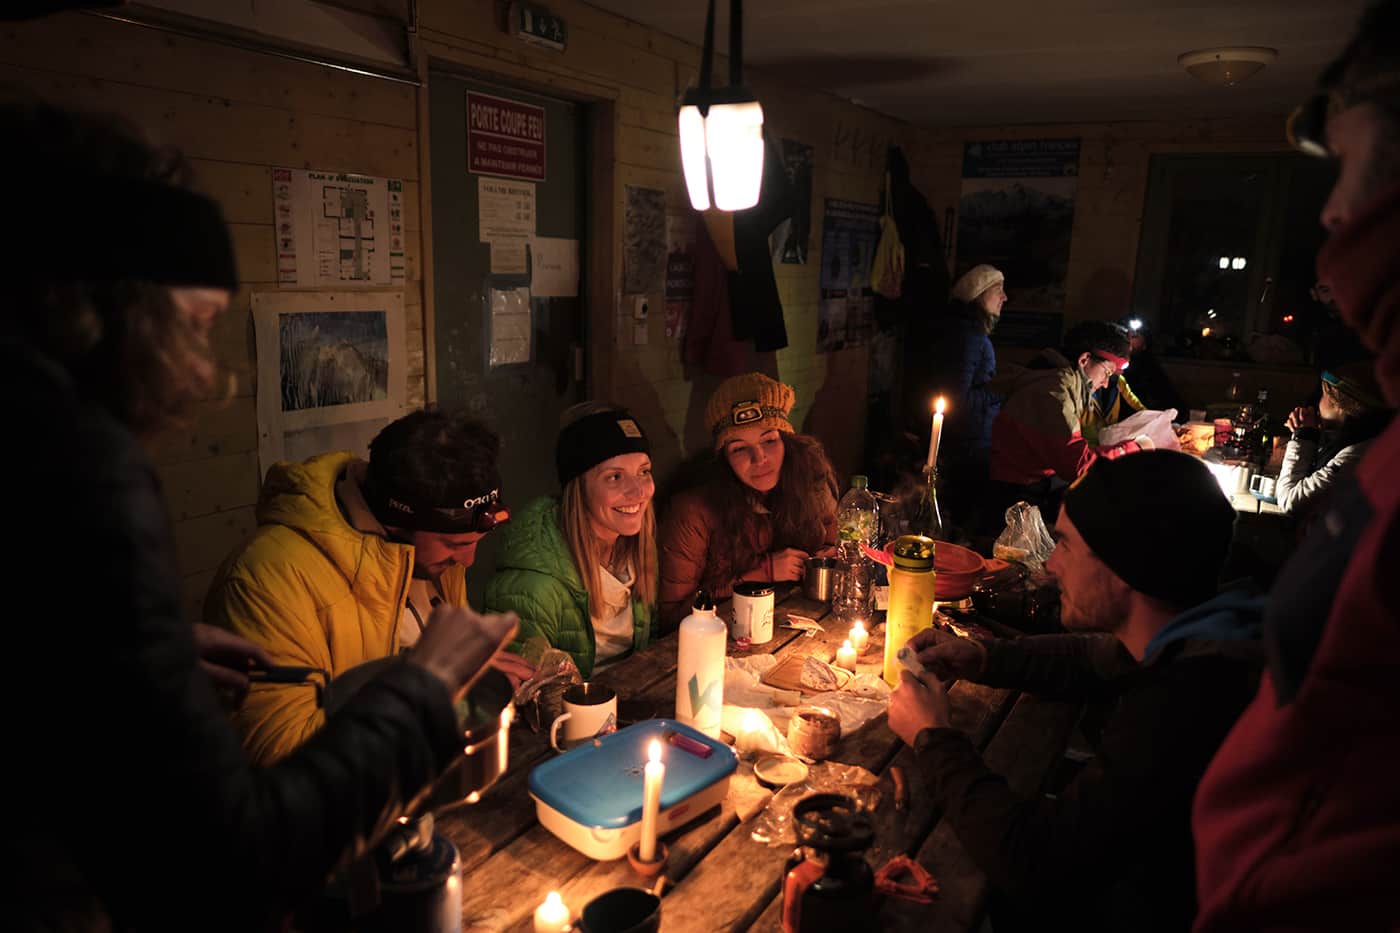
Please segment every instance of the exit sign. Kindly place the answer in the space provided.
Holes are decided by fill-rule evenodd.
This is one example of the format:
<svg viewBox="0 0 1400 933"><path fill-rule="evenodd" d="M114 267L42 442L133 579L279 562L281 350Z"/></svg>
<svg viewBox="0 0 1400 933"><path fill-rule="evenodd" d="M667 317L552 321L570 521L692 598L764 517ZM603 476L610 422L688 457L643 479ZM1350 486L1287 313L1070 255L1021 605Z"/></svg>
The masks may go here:
<svg viewBox="0 0 1400 933"><path fill-rule="evenodd" d="M508 12L509 33L523 41L557 51L563 51L567 43L567 25L562 17L552 14L542 7L526 3L515 2L510 4Z"/></svg>

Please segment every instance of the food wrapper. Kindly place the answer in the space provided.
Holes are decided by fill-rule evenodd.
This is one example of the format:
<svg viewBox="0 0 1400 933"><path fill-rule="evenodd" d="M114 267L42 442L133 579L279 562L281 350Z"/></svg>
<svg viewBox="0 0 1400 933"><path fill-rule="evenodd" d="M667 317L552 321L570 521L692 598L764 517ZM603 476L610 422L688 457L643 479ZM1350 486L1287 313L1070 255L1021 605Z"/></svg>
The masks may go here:
<svg viewBox="0 0 1400 933"><path fill-rule="evenodd" d="M519 654L536 667L536 676L522 684L514 693L514 703L518 713L522 715L532 731L538 733L563 713L563 695L570 685L582 683L582 678L571 655L561 650L549 647L545 638L528 640Z"/></svg>
<svg viewBox="0 0 1400 933"><path fill-rule="evenodd" d="M993 552L995 558L1024 565L1033 572L1041 572L1055 545L1045 525L1038 507L1023 501L1017 503L1005 512L1006 527L994 543Z"/></svg>

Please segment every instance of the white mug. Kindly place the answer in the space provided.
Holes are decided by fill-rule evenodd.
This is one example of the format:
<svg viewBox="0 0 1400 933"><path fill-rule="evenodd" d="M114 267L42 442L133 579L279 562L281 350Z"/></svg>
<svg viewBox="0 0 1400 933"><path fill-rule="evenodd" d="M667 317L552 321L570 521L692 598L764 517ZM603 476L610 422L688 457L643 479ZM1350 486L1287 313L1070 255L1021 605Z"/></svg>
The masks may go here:
<svg viewBox="0 0 1400 933"><path fill-rule="evenodd" d="M571 686L563 694L564 712L553 721L550 730L550 745L557 751L564 751L591 740L615 732L617 728L617 693L609 688L595 683L584 683ZM564 727L564 741L562 747L559 741L560 726Z"/></svg>
<svg viewBox="0 0 1400 933"><path fill-rule="evenodd" d="M774 589L772 583L745 581L735 585L732 598L733 622L731 636L736 641L747 637L752 645L761 645L770 642L773 637Z"/></svg>
<svg viewBox="0 0 1400 933"><path fill-rule="evenodd" d="M1274 496L1276 489L1276 478L1265 474L1256 474L1251 477L1249 487L1250 491L1266 498L1270 498Z"/></svg>

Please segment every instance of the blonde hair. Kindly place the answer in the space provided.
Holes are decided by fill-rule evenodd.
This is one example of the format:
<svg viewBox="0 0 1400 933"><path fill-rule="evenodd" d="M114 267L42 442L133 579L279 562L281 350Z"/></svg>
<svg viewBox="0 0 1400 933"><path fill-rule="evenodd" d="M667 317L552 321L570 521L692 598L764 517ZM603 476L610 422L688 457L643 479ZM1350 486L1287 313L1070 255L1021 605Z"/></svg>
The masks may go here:
<svg viewBox="0 0 1400 933"><path fill-rule="evenodd" d="M644 511L641 531L637 535L618 538L613 554L605 554L589 520L588 507L584 490L585 473L568 482L563 489L559 517L561 529L589 599L589 613L592 618L601 618L605 610L601 598L600 566L612 563L612 558L619 555L632 570L634 598L641 598L649 606L655 606L657 598L658 565L653 501L648 501Z"/></svg>

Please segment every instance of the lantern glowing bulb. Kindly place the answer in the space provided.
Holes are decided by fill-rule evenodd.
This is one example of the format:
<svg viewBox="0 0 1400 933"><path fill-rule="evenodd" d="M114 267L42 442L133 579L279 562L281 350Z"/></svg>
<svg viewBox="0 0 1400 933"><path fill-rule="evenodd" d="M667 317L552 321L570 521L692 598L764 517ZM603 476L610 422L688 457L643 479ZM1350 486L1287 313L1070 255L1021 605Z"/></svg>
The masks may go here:
<svg viewBox="0 0 1400 933"><path fill-rule="evenodd" d="M757 205L760 193L764 158L763 111L760 103L745 92L732 101L711 103L704 109L698 95L688 94L678 118L682 165L692 206L697 210L706 210L713 206L723 211L743 210Z"/></svg>

